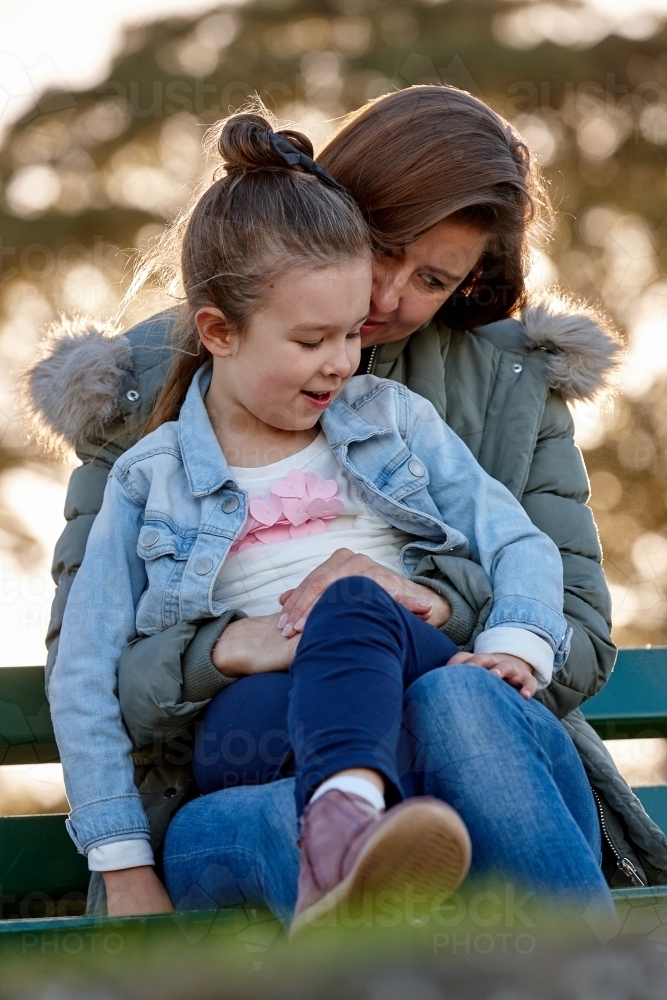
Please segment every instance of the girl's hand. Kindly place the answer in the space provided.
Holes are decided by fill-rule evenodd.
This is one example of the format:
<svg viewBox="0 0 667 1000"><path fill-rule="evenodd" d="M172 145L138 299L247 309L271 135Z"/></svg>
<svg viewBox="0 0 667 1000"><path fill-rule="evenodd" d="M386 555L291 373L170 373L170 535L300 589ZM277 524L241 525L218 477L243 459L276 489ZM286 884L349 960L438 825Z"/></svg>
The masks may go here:
<svg viewBox="0 0 667 1000"><path fill-rule="evenodd" d="M355 553L348 549L342 548L337 550L323 563L309 574L295 589L284 592L278 600L284 609L279 621L284 635L289 636L302 632L308 615L321 594L335 581L349 576L362 576L373 580L401 605L437 628L446 623L451 616L451 607L446 599L428 588L413 582L377 563L367 556Z"/></svg>
<svg viewBox="0 0 667 1000"><path fill-rule="evenodd" d="M104 872L103 875L106 888L108 915L114 917L166 913L173 912L174 908L167 891L157 876L152 866L142 866L115 871Z"/></svg>
<svg viewBox="0 0 667 1000"><path fill-rule="evenodd" d="M279 614L250 617L233 622L225 628L212 651L212 663L224 676L235 677L256 673L288 670L296 652L299 636L287 639L277 627Z"/></svg>
<svg viewBox="0 0 667 1000"><path fill-rule="evenodd" d="M534 676L532 667L525 661L518 657L508 654L480 654L460 652L456 654L448 661L447 666L451 665L464 664L478 666L485 668L511 685L519 689L521 695L526 699L532 698L537 689L537 682Z"/></svg>

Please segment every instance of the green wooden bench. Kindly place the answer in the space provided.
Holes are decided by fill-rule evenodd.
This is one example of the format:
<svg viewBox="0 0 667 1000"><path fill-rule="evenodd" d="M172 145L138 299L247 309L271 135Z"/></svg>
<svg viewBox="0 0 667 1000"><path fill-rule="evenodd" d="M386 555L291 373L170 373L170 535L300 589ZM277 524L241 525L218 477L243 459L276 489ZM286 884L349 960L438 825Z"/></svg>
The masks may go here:
<svg viewBox="0 0 667 1000"><path fill-rule="evenodd" d="M51 918L82 911L88 878L86 861L76 851L65 829L64 815L0 817L0 934L14 931L41 906L45 915ZM616 668L606 688L583 708L586 717L604 739L667 736L667 647L646 649L626 649L620 651ZM44 689L44 672L42 667L0 669L0 765L45 763L59 761ZM667 832L667 785L635 789L651 817ZM666 888L615 890L616 897L653 899L667 895ZM83 918L70 916L65 921Z"/></svg>

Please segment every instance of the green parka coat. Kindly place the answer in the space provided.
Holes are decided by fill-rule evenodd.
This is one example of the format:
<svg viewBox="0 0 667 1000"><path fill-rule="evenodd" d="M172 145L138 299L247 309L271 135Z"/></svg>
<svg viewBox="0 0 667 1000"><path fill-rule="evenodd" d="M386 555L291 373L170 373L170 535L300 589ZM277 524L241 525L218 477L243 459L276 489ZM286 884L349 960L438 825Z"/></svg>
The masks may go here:
<svg viewBox="0 0 667 1000"><path fill-rule="evenodd" d="M642 861L651 881L662 880L662 869L667 870L667 842L608 759L605 749L576 708L603 687L615 663L609 595L602 570L600 544L588 501L589 485L582 456L575 443L568 401L591 398L604 389L620 355L619 343L594 314L553 298L530 305L519 320L508 319L471 331L451 331L436 319L405 340L375 348L366 362L369 372L398 381L430 400L489 474L501 481L517 497L533 522L555 542L562 554L565 586L564 611L573 632L570 657L539 698L570 730L607 816L610 799L615 804L609 828L617 817L626 840L617 842L643 875ZM82 464L72 473L65 506L66 526L54 552L53 575L57 587L48 634L47 675L55 659L60 628L70 586L83 557L90 527L101 505L108 474L116 458L137 441L171 365L171 331L176 313L168 310L121 334L102 325L62 324L46 340L42 356L25 375L29 417L38 436L52 446L74 447ZM193 791L185 770L175 768L164 748L181 735L214 694L229 682L213 667L210 651L224 628L242 612L198 623L183 622L158 635L134 640L120 664L119 691L125 721L137 749L138 778L157 847L171 814ZM462 648L470 645L490 612L491 588L483 570L469 559L426 556L415 578L446 595L452 606L452 618L443 628ZM169 785L169 805L163 801L164 785Z"/></svg>

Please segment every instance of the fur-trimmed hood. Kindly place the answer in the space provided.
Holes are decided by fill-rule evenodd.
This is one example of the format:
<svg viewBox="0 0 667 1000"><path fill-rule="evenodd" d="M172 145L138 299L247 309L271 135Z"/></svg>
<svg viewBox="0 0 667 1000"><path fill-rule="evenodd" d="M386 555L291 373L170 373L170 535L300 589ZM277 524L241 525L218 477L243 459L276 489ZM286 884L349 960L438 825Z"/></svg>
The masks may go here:
<svg viewBox="0 0 667 1000"><path fill-rule="evenodd" d="M64 317L50 327L41 343L37 358L19 378L19 400L26 428L31 438L47 453L58 455L73 447L83 437L94 437L122 412L122 387L132 366L132 345L115 326L82 318L70 319Z"/></svg>
<svg viewBox="0 0 667 1000"><path fill-rule="evenodd" d="M615 380L624 356L624 348L620 335L601 311L563 296L552 296L533 300L521 311L526 346L535 349L542 349L548 352L547 368L549 387L569 401L588 400L615 387Z"/></svg>
<svg viewBox="0 0 667 1000"><path fill-rule="evenodd" d="M132 374L132 344L114 325L81 319L62 319L50 328L41 344L38 356L20 378L21 404L28 432L44 450L56 454L67 450L83 437L98 437L111 421L122 415L125 402L124 387ZM531 301L522 312L524 350L545 350L548 386L569 401L589 399L610 389L623 355L621 338L598 311L559 296Z"/></svg>

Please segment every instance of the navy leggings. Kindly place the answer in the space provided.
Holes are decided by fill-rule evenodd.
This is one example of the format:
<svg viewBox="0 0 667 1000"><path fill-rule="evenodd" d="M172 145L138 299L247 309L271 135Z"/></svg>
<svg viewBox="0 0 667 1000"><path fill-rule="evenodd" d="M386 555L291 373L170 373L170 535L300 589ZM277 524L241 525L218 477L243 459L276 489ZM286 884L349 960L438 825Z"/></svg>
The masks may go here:
<svg viewBox="0 0 667 1000"><path fill-rule="evenodd" d="M193 769L198 788L205 793L240 784L260 784L295 773L297 810L300 815L314 789L328 777L344 769L365 767L379 771L387 781L387 802L397 801L405 791L397 762L404 691L422 675L445 664L458 650L452 640L397 604L381 587L365 577L348 577L331 585L311 611L290 672L245 676L219 693L209 704L196 735Z"/></svg>

